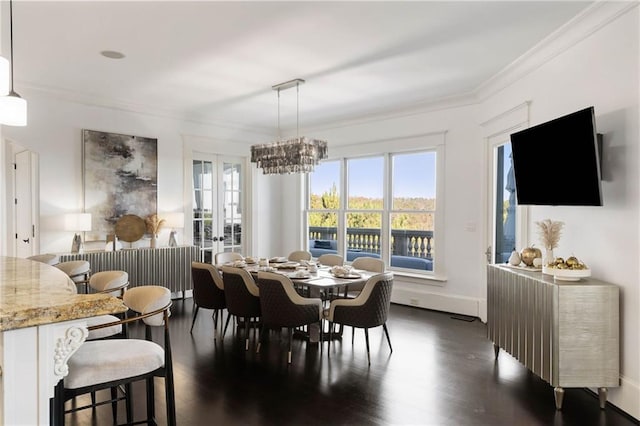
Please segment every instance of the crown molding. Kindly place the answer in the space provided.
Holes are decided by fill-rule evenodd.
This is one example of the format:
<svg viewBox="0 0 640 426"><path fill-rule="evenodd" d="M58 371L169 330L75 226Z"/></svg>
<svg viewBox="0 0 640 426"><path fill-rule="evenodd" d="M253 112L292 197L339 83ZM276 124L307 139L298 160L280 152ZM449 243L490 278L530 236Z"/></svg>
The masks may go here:
<svg viewBox="0 0 640 426"><path fill-rule="evenodd" d="M537 44L506 67L476 88L475 93L478 100L482 101L526 76L538 68L579 43L639 5L637 1L618 1L614 2L603 0L597 1Z"/></svg>
<svg viewBox="0 0 640 426"><path fill-rule="evenodd" d="M253 134L261 138L273 137L274 129L272 128L249 126L227 121L214 120L199 114L192 114L186 115L175 108L163 108L140 103L136 103L114 99L92 96L68 90L58 89L22 82L19 86L38 96L94 107L99 107L133 113L191 123L199 125L210 126L233 131L240 131L246 133Z"/></svg>

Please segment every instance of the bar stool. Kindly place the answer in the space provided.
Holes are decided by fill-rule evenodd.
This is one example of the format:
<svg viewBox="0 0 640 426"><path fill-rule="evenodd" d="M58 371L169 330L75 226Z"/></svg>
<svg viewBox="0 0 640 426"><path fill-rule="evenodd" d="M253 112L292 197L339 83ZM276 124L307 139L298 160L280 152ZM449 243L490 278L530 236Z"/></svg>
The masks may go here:
<svg viewBox="0 0 640 426"><path fill-rule="evenodd" d="M90 262L83 260L75 260L58 263L54 266L66 273L69 277L76 285L80 284L84 286L85 293L87 293L88 288L87 287L91 273Z"/></svg>
<svg viewBox="0 0 640 426"><path fill-rule="evenodd" d="M59 259L58 255L54 254L46 253L48 254L43 254L35 255L27 257L27 259L43 263L50 265L56 265L59 263Z"/></svg>
<svg viewBox="0 0 640 426"><path fill-rule="evenodd" d="M110 270L97 272L91 275L88 283L90 293L100 293L112 295L112 296L122 298L129 284L128 272L119 270ZM103 339L109 337L118 336L127 337L126 325L118 324L113 326L98 329L90 331L87 340ZM101 315L87 318L87 327L120 321L122 319L112 315Z"/></svg>

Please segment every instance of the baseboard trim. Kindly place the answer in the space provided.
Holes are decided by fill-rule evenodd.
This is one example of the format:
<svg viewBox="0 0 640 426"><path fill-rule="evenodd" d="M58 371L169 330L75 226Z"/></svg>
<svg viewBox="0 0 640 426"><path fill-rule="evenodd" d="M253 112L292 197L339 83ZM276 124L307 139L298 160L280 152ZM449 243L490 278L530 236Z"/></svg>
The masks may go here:
<svg viewBox="0 0 640 426"><path fill-rule="evenodd" d="M621 375L620 383L620 387L614 388L608 388L608 402L620 410L632 417L636 420L640 420L640 385ZM593 392L597 394L597 389L589 389Z"/></svg>
<svg viewBox="0 0 640 426"><path fill-rule="evenodd" d="M422 289L403 288L399 286L394 286L391 299L392 303L400 304L428 309L477 317L479 317L479 300L474 298L444 294L432 292Z"/></svg>

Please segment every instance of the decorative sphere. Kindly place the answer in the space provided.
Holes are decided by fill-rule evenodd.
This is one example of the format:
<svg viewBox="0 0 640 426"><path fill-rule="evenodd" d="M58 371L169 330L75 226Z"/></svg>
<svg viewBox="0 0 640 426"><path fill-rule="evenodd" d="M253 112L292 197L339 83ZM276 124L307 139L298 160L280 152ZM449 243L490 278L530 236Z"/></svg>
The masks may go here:
<svg viewBox="0 0 640 426"><path fill-rule="evenodd" d="M533 247L529 247L522 249L520 256L523 263L528 266L533 266L534 260L536 258L541 258L542 254L540 249Z"/></svg>

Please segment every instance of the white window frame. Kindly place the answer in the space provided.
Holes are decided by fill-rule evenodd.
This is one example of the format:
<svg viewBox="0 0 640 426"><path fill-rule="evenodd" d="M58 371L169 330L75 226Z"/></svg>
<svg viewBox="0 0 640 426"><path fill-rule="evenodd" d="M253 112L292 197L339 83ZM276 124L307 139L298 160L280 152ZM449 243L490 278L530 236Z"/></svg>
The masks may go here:
<svg viewBox="0 0 640 426"><path fill-rule="evenodd" d="M339 186L340 200L340 206L338 210L333 210L338 216L338 227L337 236L338 252L346 257L346 214L359 211L347 209L348 189L346 160L362 158L384 157L383 193L384 199L383 210L379 211L382 215L381 244L381 256L393 271L398 275L408 278L408 282L414 281L419 283L425 280L442 282L446 281L446 270L445 247L444 194L445 132L439 132L433 134L417 136L413 138L404 138L404 145L414 145L410 148L373 152L373 149L365 155L350 153L352 147L343 148L344 155L335 156L326 161L340 161L340 180ZM394 212L391 208L392 185L391 178L391 157L396 154L422 153L423 152L436 152L436 209L434 213L434 238L437 242L437 255L434 259L432 271L423 271L390 267L390 215ZM316 212L321 210L311 210L309 205L310 179L307 175L305 182L303 221L303 234L307 236L308 226L307 217L310 212ZM377 209L368 212L378 212Z"/></svg>

